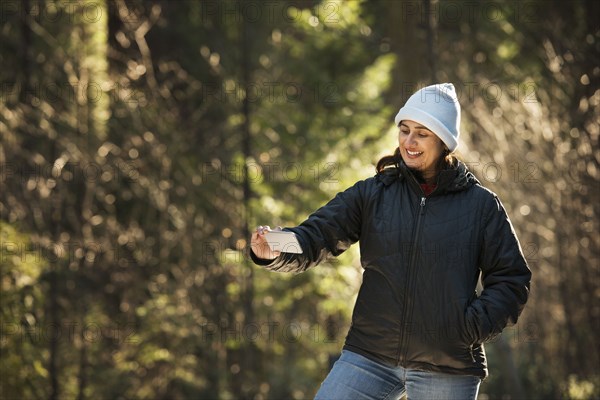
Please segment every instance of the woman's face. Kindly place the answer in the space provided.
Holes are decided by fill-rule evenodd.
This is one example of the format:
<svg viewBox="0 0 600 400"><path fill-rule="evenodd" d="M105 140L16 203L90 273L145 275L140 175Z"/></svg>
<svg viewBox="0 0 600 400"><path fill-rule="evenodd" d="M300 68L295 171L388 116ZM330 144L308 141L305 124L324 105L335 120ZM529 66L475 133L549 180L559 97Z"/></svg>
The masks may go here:
<svg viewBox="0 0 600 400"><path fill-rule="evenodd" d="M412 120L402 120L399 126L399 147L401 155L405 163L409 168L421 171L425 179L429 179L433 177L437 174L436 167L438 161L444 151L444 144L434 133L424 126Z"/></svg>

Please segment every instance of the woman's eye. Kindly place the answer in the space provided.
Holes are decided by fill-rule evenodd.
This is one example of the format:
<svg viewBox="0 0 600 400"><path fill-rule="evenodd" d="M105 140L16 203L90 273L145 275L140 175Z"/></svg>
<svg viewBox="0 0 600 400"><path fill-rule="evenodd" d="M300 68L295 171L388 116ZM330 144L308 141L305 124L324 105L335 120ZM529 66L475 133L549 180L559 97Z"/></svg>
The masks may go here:
<svg viewBox="0 0 600 400"><path fill-rule="evenodd" d="M419 133L418 136L422 138L426 138L428 135L423 133Z"/></svg>
<svg viewBox="0 0 600 400"><path fill-rule="evenodd" d="M409 131L407 130L400 130L400 133L406 135L410 134L409 133Z"/></svg>

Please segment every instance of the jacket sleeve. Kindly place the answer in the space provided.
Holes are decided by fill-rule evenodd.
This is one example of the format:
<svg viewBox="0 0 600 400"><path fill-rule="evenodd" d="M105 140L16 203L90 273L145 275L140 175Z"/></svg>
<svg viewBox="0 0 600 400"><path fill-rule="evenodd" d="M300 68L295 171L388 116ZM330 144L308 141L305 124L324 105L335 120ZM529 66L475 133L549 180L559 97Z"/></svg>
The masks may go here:
<svg viewBox="0 0 600 400"><path fill-rule="evenodd" d="M334 198L325 205L317 210L298 226L284 229L295 233L303 250L302 254L283 253L273 260L266 260L260 259L251 251L252 260L257 264L261 265L270 270L281 272L302 272L318 264L329 257L340 255L360 238L362 206L366 191L367 181L360 181L343 192L338 193Z"/></svg>
<svg viewBox="0 0 600 400"><path fill-rule="evenodd" d="M483 229L483 241L480 256L480 267L482 274L483 291L480 296L471 303L466 312L466 321L475 343L483 343L491 340L500 333L507 326L515 324L527 301L530 289L531 272L524 257L522 250L508 216L499 199L494 195L488 202Z"/></svg>

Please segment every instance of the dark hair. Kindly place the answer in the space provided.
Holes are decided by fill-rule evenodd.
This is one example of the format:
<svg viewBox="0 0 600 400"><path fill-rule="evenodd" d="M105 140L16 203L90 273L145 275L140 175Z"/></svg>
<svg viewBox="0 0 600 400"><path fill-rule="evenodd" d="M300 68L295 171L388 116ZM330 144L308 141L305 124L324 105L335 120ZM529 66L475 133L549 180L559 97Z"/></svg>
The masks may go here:
<svg viewBox="0 0 600 400"><path fill-rule="evenodd" d="M386 167L391 166L398 167L401 159L400 152L399 148L397 147L393 155L388 155L381 158L378 162L376 166L376 169L377 173L381 173Z"/></svg>
<svg viewBox="0 0 600 400"><path fill-rule="evenodd" d="M399 168L399 165L402 159L401 157L399 148L396 148L394 154L385 156L380 159L376 165L376 169L377 173L381 173L388 167L394 167ZM445 147L444 150L437 163L436 168L438 172L442 170L451 168L456 165L457 159L452 155L447 147ZM410 169L411 171L420 182L424 181L421 171Z"/></svg>

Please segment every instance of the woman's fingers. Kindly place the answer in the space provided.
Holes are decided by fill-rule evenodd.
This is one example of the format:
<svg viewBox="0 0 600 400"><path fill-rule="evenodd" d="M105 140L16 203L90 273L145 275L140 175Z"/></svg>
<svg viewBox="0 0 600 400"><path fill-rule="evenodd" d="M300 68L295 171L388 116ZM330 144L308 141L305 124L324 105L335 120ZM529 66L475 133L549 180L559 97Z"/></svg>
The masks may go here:
<svg viewBox="0 0 600 400"><path fill-rule="evenodd" d="M268 225L266 226L258 226L257 228L257 232L262 235L267 232L271 230L271 229Z"/></svg>
<svg viewBox="0 0 600 400"><path fill-rule="evenodd" d="M260 258L267 259L273 259L280 255L280 251L272 251L266 240L265 235L266 232L271 231L271 229L269 225L263 226L261 225L256 228L251 237L251 243L253 252Z"/></svg>

